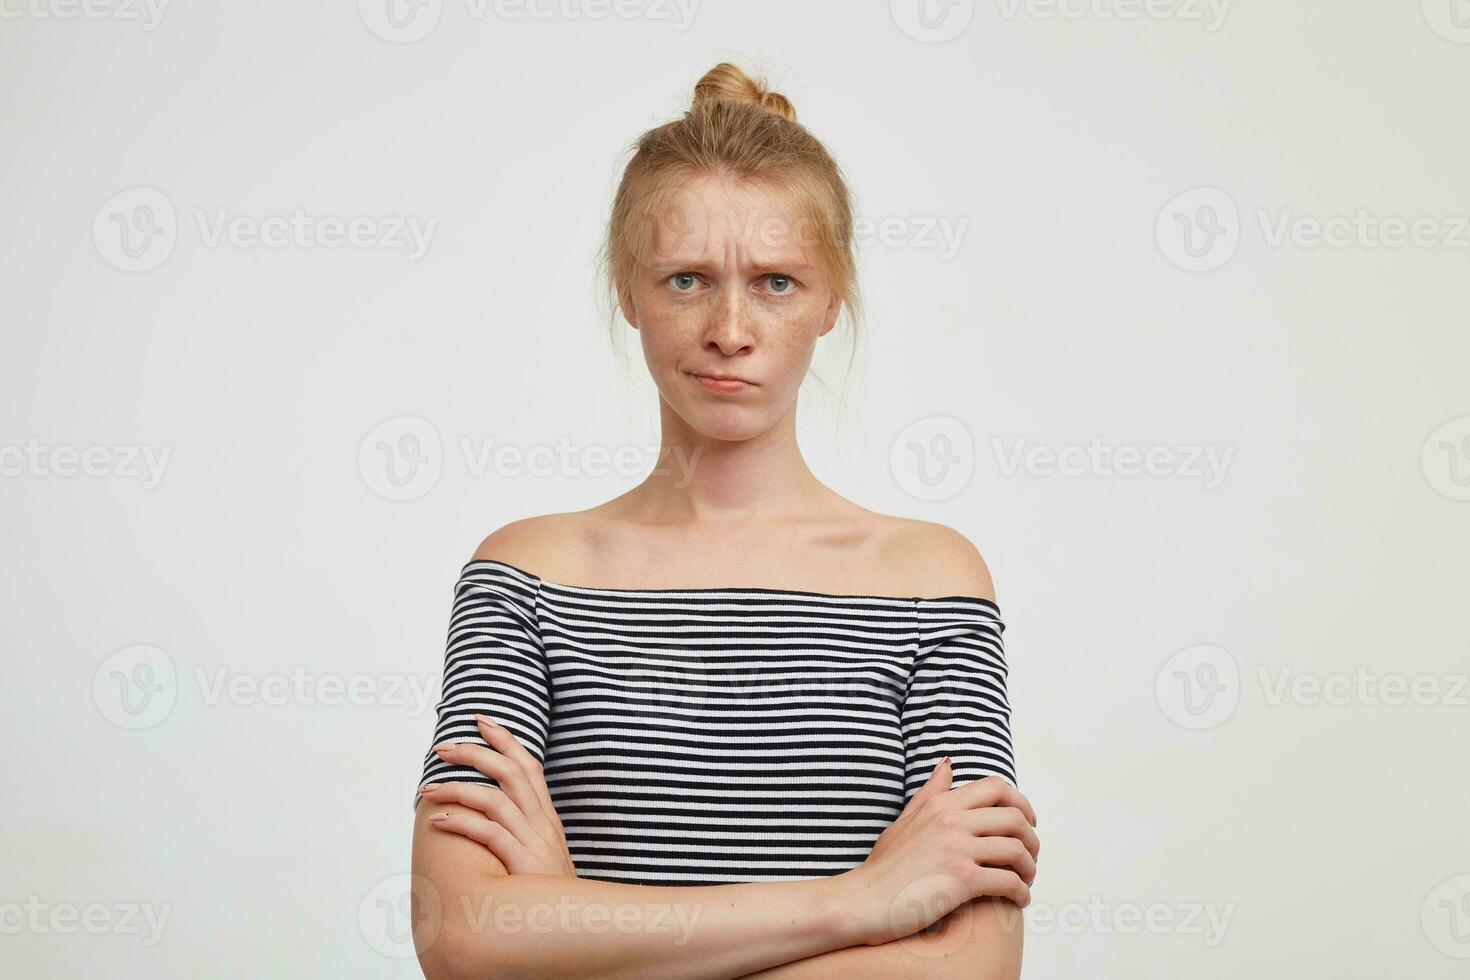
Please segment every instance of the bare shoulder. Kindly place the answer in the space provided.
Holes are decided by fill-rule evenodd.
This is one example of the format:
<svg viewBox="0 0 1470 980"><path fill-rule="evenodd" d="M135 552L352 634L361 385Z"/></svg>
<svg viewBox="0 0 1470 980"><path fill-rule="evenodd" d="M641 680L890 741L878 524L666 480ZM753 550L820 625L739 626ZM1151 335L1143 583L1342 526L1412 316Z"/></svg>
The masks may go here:
<svg viewBox="0 0 1470 980"><path fill-rule="evenodd" d="M495 530L483 539L473 554L473 560L491 560L503 562L544 578L558 580L577 564L585 548L586 535L582 516L576 512L562 512L530 517L513 521Z"/></svg>
<svg viewBox="0 0 1470 980"><path fill-rule="evenodd" d="M892 566L913 594L925 597L972 596L995 601L996 595L989 568L977 547L963 534L944 524L914 519L892 518L893 523L884 548L884 561Z"/></svg>

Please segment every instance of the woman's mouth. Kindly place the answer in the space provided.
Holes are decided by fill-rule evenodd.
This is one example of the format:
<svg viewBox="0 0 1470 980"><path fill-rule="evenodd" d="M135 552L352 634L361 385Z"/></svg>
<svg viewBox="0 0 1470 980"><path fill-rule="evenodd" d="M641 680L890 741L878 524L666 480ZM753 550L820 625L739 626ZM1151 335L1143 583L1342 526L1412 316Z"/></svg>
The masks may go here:
<svg viewBox="0 0 1470 980"><path fill-rule="evenodd" d="M737 394L758 387L754 383L730 376L710 375L695 374L691 373L692 377L707 390L721 394Z"/></svg>

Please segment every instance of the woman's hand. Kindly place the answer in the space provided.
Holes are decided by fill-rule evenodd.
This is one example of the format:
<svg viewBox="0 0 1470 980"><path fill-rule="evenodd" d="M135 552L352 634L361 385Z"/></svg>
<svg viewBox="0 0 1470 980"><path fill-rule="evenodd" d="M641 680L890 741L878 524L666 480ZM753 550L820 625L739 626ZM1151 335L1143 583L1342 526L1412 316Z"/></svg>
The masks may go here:
<svg viewBox="0 0 1470 980"><path fill-rule="evenodd" d="M1034 828L1037 818L1028 800L1001 777L989 776L950 790L951 767L946 757L897 818L880 836L866 862L842 876L848 878L859 912L859 926L869 946L895 941L927 928L970 900L986 896L1007 899L1023 909L1030 902L1030 885L1034 882L1039 844Z"/></svg>
<svg viewBox="0 0 1470 980"><path fill-rule="evenodd" d="M435 814L429 817L430 824L442 830L462 835L482 844L500 860L509 874L535 874L576 877L576 870L568 850L562 824L552 804L540 764L512 733L482 715L475 716L478 727L490 748L473 743L446 743L434 746L442 760L470 767L496 780L501 788L475 783L453 781L427 784L419 790L427 804L458 803L476 812Z"/></svg>

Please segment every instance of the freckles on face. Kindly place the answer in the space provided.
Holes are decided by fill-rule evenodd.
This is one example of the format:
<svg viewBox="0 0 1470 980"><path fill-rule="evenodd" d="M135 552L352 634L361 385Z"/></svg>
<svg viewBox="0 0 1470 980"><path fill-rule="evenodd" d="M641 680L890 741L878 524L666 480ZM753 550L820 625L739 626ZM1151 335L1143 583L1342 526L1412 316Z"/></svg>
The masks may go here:
<svg viewBox="0 0 1470 980"><path fill-rule="evenodd" d="M656 217L629 289L630 318L636 324L650 370L666 399L675 405L742 404L780 412L793 400L811 360L817 339L830 327L831 293L829 281L817 264L814 233L777 196L759 186L701 176L683 185ZM713 376L742 379L747 386L710 384Z"/></svg>

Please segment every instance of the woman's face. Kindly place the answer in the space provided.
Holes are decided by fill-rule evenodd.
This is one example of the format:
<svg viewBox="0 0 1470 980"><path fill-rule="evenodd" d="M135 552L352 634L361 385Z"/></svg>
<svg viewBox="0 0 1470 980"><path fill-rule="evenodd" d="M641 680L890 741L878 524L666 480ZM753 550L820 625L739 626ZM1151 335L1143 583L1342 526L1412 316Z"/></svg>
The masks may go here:
<svg viewBox="0 0 1470 980"><path fill-rule="evenodd" d="M741 441L766 431L793 408L818 338L833 328L841 303L816 263L816 232L761 186L704 176L687 181L652 221L644 255L621 298L622 313L639 332L646 362L665 403L693 429L710 438Z"/></svg>

